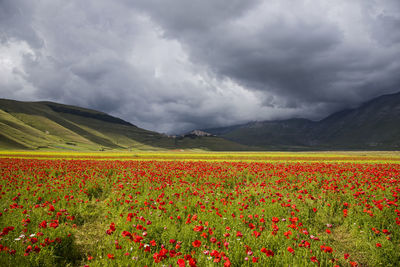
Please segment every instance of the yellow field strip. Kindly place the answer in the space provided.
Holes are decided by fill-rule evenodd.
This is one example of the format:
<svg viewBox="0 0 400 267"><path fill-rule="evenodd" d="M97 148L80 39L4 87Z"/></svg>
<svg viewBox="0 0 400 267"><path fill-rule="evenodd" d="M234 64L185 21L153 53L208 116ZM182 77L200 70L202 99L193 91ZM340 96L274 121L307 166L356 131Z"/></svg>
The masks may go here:
<svg viewBox="0 0 400 267"><path fill-rule="evenodd" d="M44 159L48 160L53 159L96 160L167 160L222 161L305 161L315 162L322 161L349 162L399 163L400 163L400 152L394 151L395 152L379 151L374 152L366 151L348 151L300 152L209 152L179 151L157 152L58 152L28 151L0 151L0 158L17 158Z"/></svg>

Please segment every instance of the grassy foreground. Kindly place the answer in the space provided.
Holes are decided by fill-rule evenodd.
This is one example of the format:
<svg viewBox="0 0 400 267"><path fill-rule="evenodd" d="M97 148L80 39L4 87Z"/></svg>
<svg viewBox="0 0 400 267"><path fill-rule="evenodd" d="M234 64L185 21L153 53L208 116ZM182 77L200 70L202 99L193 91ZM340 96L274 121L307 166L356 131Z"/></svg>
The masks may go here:
<svg viewBox="0 0 400 267"><path fill-rule="evenodd" d="M400 188L400 152L386 152L250 153L214 153L180 151L160 153L47 153L2 151L0 155L0 266L237 266L319 266L398 266L400 259L400 211L398 207Z"/></svg>

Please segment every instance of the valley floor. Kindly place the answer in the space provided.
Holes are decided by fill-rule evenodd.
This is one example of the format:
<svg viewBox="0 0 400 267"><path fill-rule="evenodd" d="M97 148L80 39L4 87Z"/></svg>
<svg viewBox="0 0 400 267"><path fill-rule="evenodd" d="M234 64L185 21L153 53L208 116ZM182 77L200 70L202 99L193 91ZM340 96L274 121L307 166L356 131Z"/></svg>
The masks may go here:
<svg viewBox="0 0 400 267"><path fill-rule="evenodd" d="M400 259L400 152L212 152L179 150L166 152L48 152L0 151L0 266L253 266L398 266Z"/></svg>
<svg viewBox="0 0 400 267"><path fill-rule="evenodd" d="M346 161L369 162L400 162L400 151L333 151L303 152L212 152L197 150L184 150L158 151L118 152L76 152L54 151L32 151L0 150L0 158L8 157L11 158L19 158L62 159L75 159L122 160L190 160L223 161Z"/></svg>

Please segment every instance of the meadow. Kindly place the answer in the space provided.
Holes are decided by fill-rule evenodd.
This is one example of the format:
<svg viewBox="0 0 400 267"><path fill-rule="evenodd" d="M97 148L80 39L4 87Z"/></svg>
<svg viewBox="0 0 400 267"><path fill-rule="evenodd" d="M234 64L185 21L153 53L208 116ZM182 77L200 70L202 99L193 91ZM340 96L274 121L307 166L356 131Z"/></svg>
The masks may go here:
<svg viewBox="0 0 400 267"><path fill-rule="evenodd" d="M398 266L400 262L400 210L398 201L400 192L400 152L313 152L301 153L273 152L212 153L193 151L159 152L74 153L1 151L0 159L0 266L256 266Z"/></svg>

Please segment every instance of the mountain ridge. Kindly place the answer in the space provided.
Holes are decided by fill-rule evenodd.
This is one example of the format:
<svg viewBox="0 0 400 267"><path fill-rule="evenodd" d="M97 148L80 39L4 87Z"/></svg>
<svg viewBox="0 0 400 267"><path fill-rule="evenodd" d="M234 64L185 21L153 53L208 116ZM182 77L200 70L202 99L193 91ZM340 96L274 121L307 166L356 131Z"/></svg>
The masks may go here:
<svg viewBox="0 0 400 267"><path fill-rule="evenodd" d="M400 150L400 92L392 94L384 95L372 99L355 108L341 110L333 113L320 120L316 121L303 118L291 118L283 120L255 121L233 126L194 130L183 135L173 137L140 128L127 121L96 110L84 108L47 101L25 102L14 100L0 99L0 149L36 149L99 150L150 150L183 149L224 150L366 150Z"/></svg>
<svg viewBox="0 0 400 267"><path fill-rule="evenodd" d="M343 149L347 150L358 149L364 149L371 150L380 149L391 150L400 148L400 92L377 97L363 103L358 108L346 109L335 112L320 120L315 121L302 118L297 118L282 120L259 121L225 127L202 129L203 131L246 145L260 146L266 149L312 150L329 149Z"/></svg>

